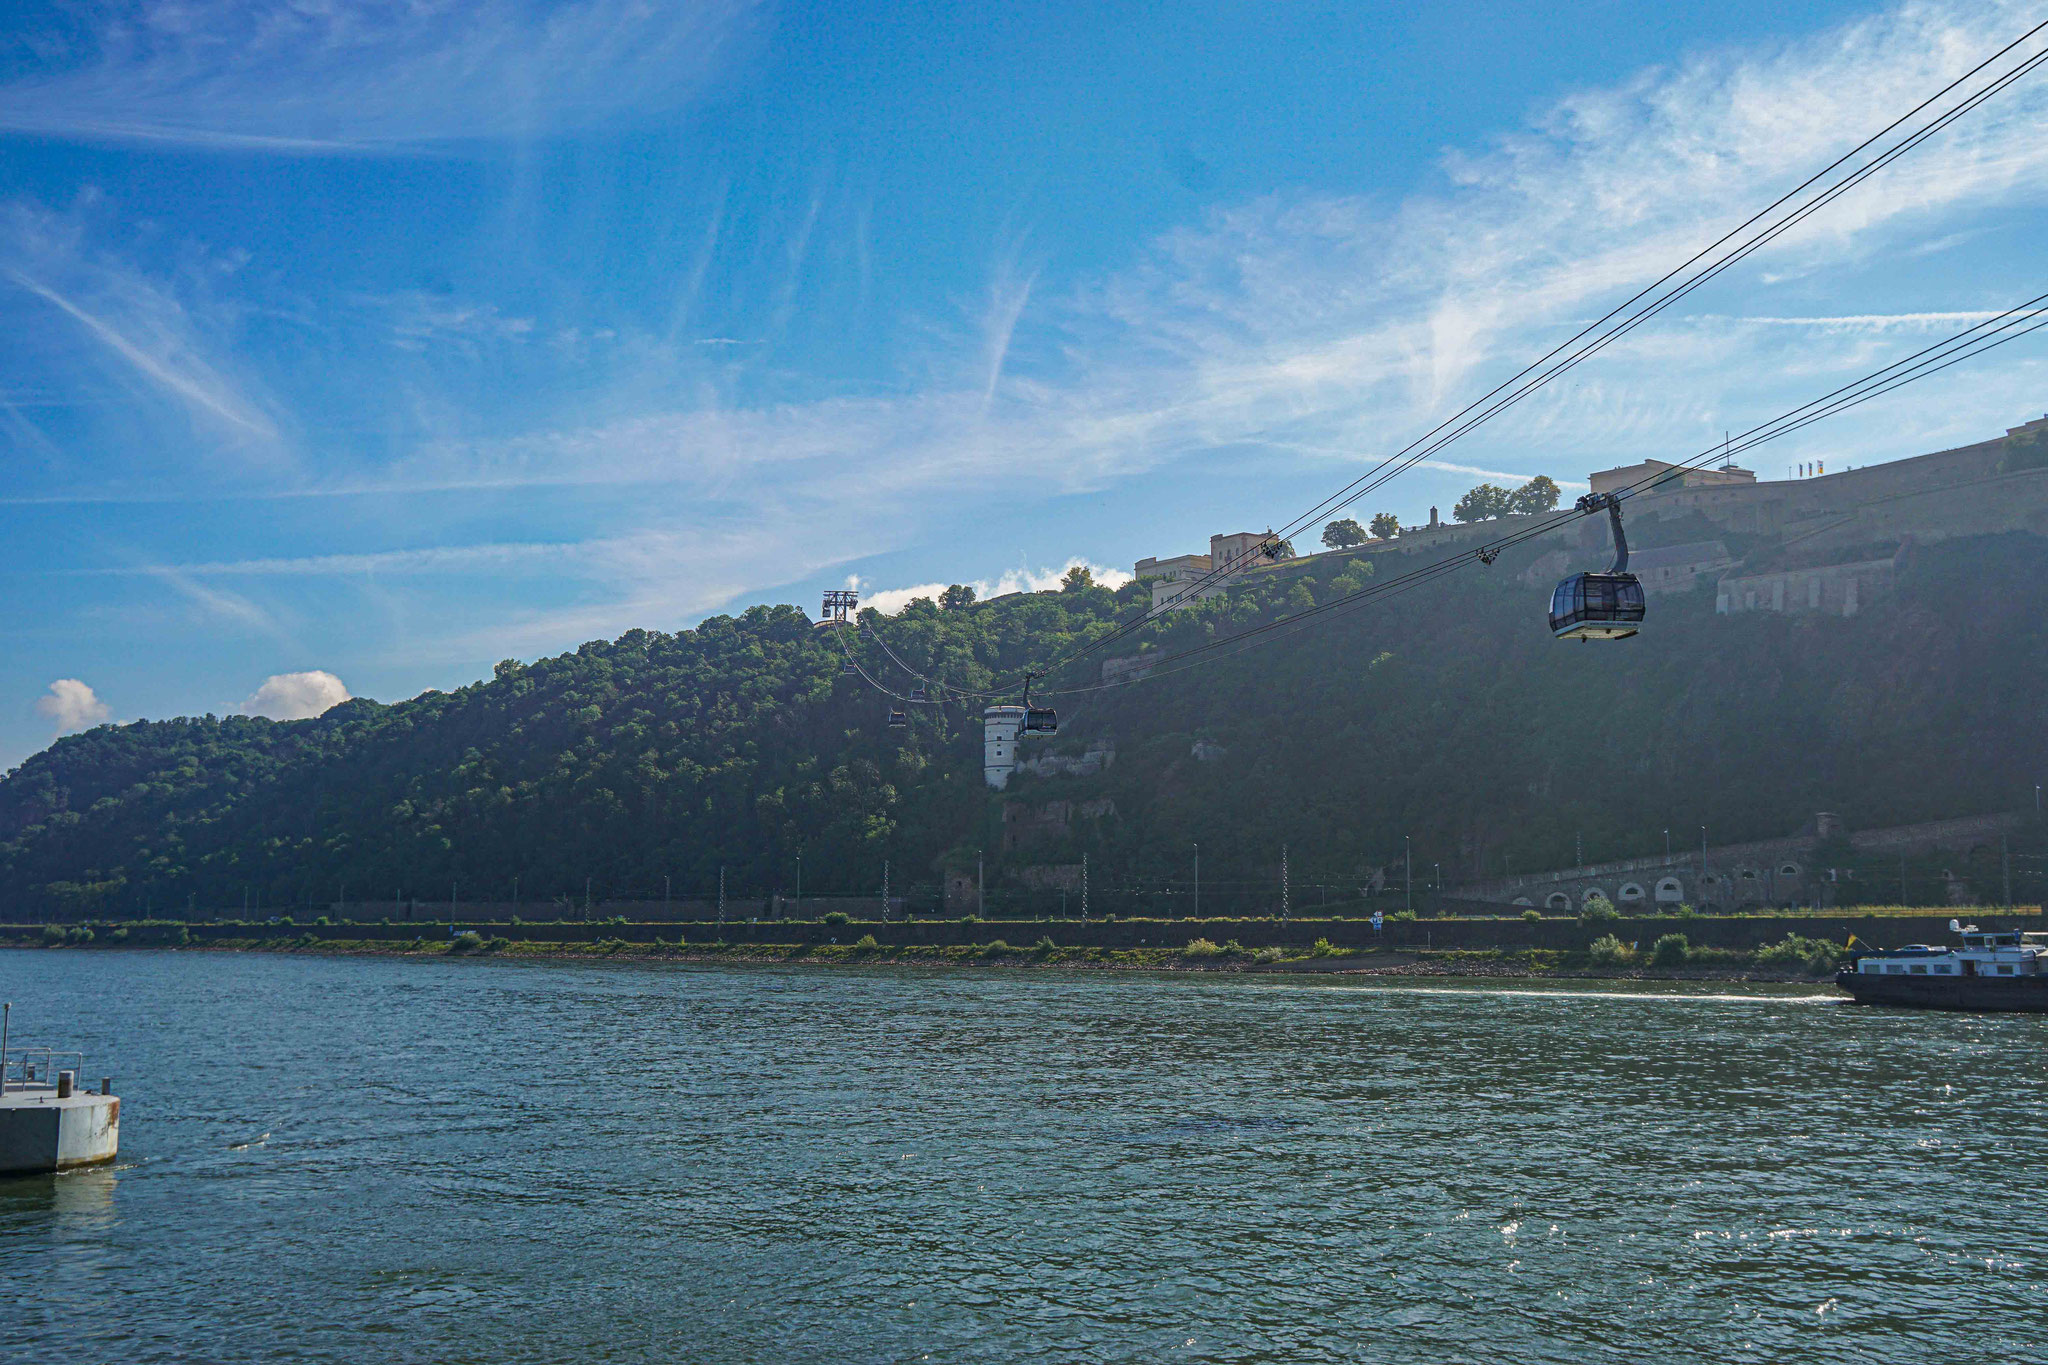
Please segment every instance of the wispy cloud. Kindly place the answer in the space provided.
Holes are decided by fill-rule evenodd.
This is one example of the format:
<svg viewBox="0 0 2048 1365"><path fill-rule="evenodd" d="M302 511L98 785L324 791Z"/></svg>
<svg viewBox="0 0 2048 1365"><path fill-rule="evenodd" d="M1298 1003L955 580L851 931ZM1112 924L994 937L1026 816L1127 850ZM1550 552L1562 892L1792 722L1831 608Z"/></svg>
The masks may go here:
<svg viewBox="0 0 2048 1365"><path fill-rule="evenodd" d="M664 115L690 101L744 53L764 22L749 0L712 0L656 5L639 0L582 0L550 6L531 0L483 0L462 4L384 0L282 5L240 0L194 5L172 0L120 0L90 14L82 31L22 24L15 37L47 54L46 71L0 85L0 129L46 136L297 154L542 135Z"/></svg>
<svg viewBox="0 0 2048 1365"><path fill-rule="evenodd" d="M236 372L232 346L212 337L173 280L148 272L95 240L97 196L91 196L64 214L24 201L0 207L0 305L24 322L37 343L29 360L55 370L74 402L94 396L90 380L100 377L116 388L183 410L212 449L270 468L284 455L279 429L253 381ZM89 344L81 347L65 343L66 336Z"/></svg>

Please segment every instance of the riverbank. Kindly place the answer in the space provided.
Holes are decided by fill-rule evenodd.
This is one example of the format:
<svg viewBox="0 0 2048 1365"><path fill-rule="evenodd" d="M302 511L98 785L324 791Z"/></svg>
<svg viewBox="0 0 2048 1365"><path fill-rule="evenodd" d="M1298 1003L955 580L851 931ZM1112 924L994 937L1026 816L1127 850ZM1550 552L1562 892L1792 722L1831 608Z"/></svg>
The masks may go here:
<svg viewBox="0 0 2048 1365"><path fill-rule="evenodd" d="M121 934L118 929L85 936L45 937L47 930L0 932L0 947L49 952L94 952L123 949L354 957L465 958L846 966L896 966L1026 970L1043 968L1207 974L1321 974L1384 977L1500 977L1791 983L1825 981L1833 963L1818 970L1813 954L1798 961L1766 961L1718 950L1696 950L1701 960L1659 963L1623 947L1621 957L1595 961L1589 953L1552 950L1381 950L1357 952L1312 947L1304 951L1235 949L1202 941L1185 948L1145 947L1116 949L1052 944L1013 946L1000 939L981 944L887 946L872 944L630 942L621 938L576 942L488 937L475 933L405 939L325 938L310 930L289 935L181 936L174 933Z"/></svg>

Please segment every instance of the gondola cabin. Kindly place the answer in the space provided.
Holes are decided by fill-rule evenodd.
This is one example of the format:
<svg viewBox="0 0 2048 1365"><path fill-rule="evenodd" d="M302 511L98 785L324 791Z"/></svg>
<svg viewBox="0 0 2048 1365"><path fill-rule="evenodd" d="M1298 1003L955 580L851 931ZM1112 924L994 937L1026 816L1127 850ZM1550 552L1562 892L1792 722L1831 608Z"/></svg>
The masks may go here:
<svg viewBox="0 0 2048 1365"><path fill-rule="evenodd" d="M1646 613L1644 588L1632 573L1611 573L1579 573L1563 580L1554 591L1548 620L1555 639L1614 640L1637 635Z"/></svg>
<svg viewBox="0 0 2048 1365"><path fill-rule="evenodd" d="M1028 708L1025 713L1023 733L1035 735L1052 735L1058 733L1057 712L1050 708Z"/></svg>
<svg viewBox="0 0 2048 1365"><path fill-rule="evenodd" d="M908 723L906 712L898 710L890 710L887 723L889 728L906 728Z"/></svg>

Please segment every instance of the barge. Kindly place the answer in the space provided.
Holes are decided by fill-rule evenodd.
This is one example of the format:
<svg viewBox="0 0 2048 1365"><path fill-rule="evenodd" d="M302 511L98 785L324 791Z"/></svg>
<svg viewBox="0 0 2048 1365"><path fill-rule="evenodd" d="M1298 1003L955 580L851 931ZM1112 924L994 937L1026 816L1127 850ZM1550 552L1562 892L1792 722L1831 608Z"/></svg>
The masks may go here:
<svg viewBox="0 0 2048 1365"><path fill-rule="evenodd" d="M1981 929L1952 920L1949 928L1961 938L1960 948L1918 944L1896 949L1865 952L1835 978L1837 984L1855 1003L1959 1011L2048 1013L2048 933Z"/></svg>

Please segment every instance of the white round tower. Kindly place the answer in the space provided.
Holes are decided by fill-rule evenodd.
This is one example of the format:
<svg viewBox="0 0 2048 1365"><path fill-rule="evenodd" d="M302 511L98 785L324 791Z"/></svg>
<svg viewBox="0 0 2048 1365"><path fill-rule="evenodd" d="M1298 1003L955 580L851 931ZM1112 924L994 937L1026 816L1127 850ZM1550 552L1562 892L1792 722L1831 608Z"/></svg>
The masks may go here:
<svg viewBox="0 0 2048 1365"><path fill-rule="evenodd" d="M1017 750L1026 714L1024 707L1016 705L994 705L986 708L984 714L984 775L987 786L1000 790L1004 788L1017 763Z"/></svg>

